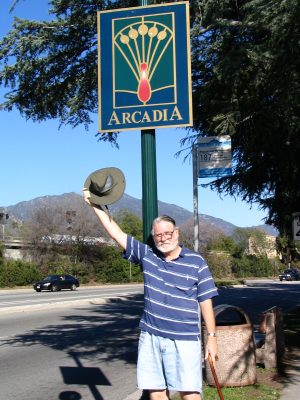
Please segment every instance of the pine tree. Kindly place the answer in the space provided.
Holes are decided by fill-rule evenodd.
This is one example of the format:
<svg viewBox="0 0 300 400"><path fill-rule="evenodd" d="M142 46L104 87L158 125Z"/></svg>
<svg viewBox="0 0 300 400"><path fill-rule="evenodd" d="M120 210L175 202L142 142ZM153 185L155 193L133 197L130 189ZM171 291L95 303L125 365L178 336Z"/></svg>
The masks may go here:
<svg viewBox="0 0 300 400"><path fill-rule="evenodd" d="M250 202L256 202L264 209L268 210L267 222L277 227L281 234L291 237L292 213L300 209L300 141L299 137L300 115L300 83L299 79L300 63L299 45L300 31L300 3L296 0L285 1L281 0L225 1L193 1L194 8L192 38L193 62L193 82L194 128L198 135L205 136L227 134L231 135L233 146L234 174L229 178L222 178L215 181L211 186L223 194L238 195ZM195 140L195 136L190 135L185 139L189 141Z"/></svg>
<svg viewBox="0 0 300 400"><path fill-rule="evenodd" d="M190 0L194 123L193 129L188 130L184 142L192 144L199 136L210 136L228 134L232 137L234 172L231 177L216 179L211 186L223 194L238 195L250 203L255 202L268 212L267 222L278 228L281 234L291 238L292 213L300 210L300 142L299 137L300 115L300 56L299 52L300 26L300 1L294 0ZM27 118L39 121L54 118L65 124L89 126L97 110L97 43L96 12L107 9L138 6L138 0L84 0L49 0L52 19L48 21L35 21L16 19L13 28L0 42L0 84L8 88L5 101L0 105L0 109L9 111L15 107ZM117 134L102 134L100 138L117 144Z"/></svg>

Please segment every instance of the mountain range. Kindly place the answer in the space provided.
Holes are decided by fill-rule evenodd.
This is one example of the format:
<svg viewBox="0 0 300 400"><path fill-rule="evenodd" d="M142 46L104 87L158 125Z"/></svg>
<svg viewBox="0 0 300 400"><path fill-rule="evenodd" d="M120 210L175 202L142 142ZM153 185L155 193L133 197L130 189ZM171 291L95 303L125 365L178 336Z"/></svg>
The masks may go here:
<svg viewBox="0 0 300 400"><path fill-rule="evenodd" d="M59 195L55 195L39 197L28 201L23 201L11 206L5 207L5 212L8 213L10 223L14 220L21 221L26 221L30 220L37 209L44 208L50 209L59 207L66 210L76 210L82 207L83 200L80 194L72 192ZM224 234L228 236L232 235L237 226L222 219L204 214L199 214L199 226L200 236L209 237L215 234ZM192 212L176 205L158 201L158 207L159 215L164 214L172 216L175 220L178 226L183 227L183 226L192 228L194 216ZM123 210L128 210L142 219L142 200L133 197L125 193L121 199L109 207L111 213L113 214ZM268 225L259 225L251 227L263 230L267 235L278 236L276 229Z"/></svg>

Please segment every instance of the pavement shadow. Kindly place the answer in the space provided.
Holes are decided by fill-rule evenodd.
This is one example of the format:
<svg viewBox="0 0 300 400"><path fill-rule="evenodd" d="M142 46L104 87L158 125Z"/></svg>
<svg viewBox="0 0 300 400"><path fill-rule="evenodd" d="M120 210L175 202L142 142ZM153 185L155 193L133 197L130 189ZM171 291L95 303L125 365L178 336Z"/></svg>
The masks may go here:
<svg viewBox="0 0 300 400"><path fill-rule="evenodd" d="M42 345L66 353L72 361L72 366L59 366L63 382L67 385L87 385L94 400L104 400L97 388L98 385L112 385L99 367L85 367L84 362L90 361L99 365L103 362L107 363L113 361L120 360L128 364L135 364L137 357L138 336L139 332L138 326L144 303L143 294L139 294L120 299L108 299L105 304L90 304L89 306L73 307L69 315L62 314L60 323L46 326L2 340L1 345L20 346L29 346ZM64 391L59 394L59 400L74 400L81 399L81 395L75 391Z"/></svg>
<svg viewBox="0 0 300 400"><path fill-rule="evenodd" d="M142 294L138 294L122 299L111 299L107 300L106 304L96 305L91 304L87 307L80 307L77 315L74 311L79 308L74 307L70 315L60 317L62 323L55 325L47 325L23 334L17 335L2 341L3 345L18 345L33 346L37 344L47 346L53 349L66 352L70 354L74 352L78 356L87 358L96 356L103 360L108 361L121 360L127 363L136 363L137 345L138 335L139 331L138 326L144 303ZM85 309L89 313L84 313Z"/></svg>
<svg viewBox="0 0 300 400"><path fill-rule="evenodd" d="M286 313L292 310L296 307L300 307L300 285L276 283L256 283L252 284L248 284L247 287L223 287L219 288L219 296L214 299L214 305L223 304L224 303L240 307L248 314L254 324L259 324L261 313L274 306L281 307L284 313Z"/></svg>
<svg viewBox="0 0 300 400"><path fill-rule="evenodd" d="M81 400L82 398L82 397L78 392L74 391L63 391L65 392L61 392L58 399L61 400Z"/></svg>

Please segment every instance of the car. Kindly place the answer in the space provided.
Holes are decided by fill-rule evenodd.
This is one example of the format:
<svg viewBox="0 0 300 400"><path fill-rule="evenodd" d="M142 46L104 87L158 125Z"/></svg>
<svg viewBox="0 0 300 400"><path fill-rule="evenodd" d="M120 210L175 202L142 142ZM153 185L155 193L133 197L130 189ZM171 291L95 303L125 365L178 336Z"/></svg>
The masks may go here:
<svg viewBox="0 0 300 400"><path fill-rule="evenodd" d="M289 268L285 270L284 271L282 274L279 274L279 280L281 281L285 280L288 281L292 281L296 280L296 281L300 280L300 273L298 269L294 268Z"/></svg>
<svg viewBox="0 0 300 400"><path fill-rule="evenodd" d="M41 281L34 283L33 287L36 292L41 292L42 290L46 290L54 292L56 291L60 291L62 289L69 289L73 291L77 289L80 285L79 280L73 276L65 274L60 274L62 275L49 275Z"/></svg>

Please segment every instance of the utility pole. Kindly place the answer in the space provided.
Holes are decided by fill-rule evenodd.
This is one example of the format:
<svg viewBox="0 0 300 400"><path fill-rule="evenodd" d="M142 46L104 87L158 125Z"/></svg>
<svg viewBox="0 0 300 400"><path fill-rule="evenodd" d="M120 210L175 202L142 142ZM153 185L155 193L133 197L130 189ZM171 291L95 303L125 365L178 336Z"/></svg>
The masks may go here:
<svg viewBox="0 0 300 400"><path fill-rule="evenodd" d="M193 175L193 195L194 223L194 251L199 252L199 222L198 201L198 163L197 156L198 158L197 148L195 144L194 144L192 149L192 153Z"/></svg>
<svg viewBox="0 0 300 400"><path fill-rule="evenodd" d="M2 239L4 242L5 234L5 225L7 222L8 217L9 219L9 214L5 212L6 211L2 209L2 211L0 213L0 223L2 226Z"/></svg>

